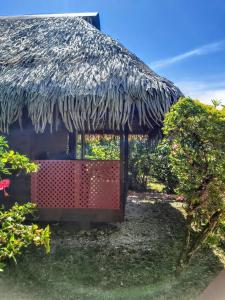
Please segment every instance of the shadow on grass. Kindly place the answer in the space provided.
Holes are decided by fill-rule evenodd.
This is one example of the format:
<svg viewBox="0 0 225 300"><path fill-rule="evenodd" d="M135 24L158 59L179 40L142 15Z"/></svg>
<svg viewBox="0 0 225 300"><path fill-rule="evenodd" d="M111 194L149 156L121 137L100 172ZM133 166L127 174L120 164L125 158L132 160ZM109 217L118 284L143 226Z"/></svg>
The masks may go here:
<svg viewBox="0 0 225 300"><path fill-rule="evenodd" d="M52 224L53 240L52 253L46 256L42 251L34 248L27 249L25 254L19 258L16 266L12 262L0 277L0 284L1 300L25 300L29 299L60 300L69 299L80 300L113 300L138 299L142 300L157 299L195 299L214 276L222 269L223 265L211 249L203 249L192 261L189 267L179 275L179 279L174 276L177 262L182 243L185 226L184 218L181 211L167 202L158 202L153 203L127 203L127 221L118 227L106 225L100 225L88 231L79 232L74 224Z"/></svg>

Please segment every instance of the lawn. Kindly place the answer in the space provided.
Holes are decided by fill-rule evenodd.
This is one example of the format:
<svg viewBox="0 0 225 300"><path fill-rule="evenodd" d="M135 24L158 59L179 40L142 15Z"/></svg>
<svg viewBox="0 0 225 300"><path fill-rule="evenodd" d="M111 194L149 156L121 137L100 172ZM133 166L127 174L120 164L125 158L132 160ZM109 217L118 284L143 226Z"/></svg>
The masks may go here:
<svg viewBox="0 0 225 300"><path fill-rule="evenodd" d="M161 194L154 193L150 194L133 194L129 196L126 212L126 220L123 224L102 225L87 231L78 230L74 224L52 224L52 250L50 255L46 255L38 250L29 248L23 256L19 258L17 265L11 264L0 277L0 284L1 300L71 300L116 300L183 299L195 299L207 285L225 265L225 247L204 248L192 261L191 265L178 276L174 276L185 227L183 212L181 203L169 200Z"/></svg>

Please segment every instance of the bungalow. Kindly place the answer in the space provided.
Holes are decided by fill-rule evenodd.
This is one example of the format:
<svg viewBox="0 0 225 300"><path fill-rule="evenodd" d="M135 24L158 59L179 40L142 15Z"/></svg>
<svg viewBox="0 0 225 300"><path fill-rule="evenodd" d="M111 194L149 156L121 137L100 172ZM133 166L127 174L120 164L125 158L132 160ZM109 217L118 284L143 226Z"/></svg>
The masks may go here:
<svg viewBox="0 0 225 300"><path fill-rule="evenodd" d="M100 31L100 22L98 13L46 15L33 15L10 17L0 17L0 131L7 136L10 146L40 164L39 172L28 177L16 178L11 188L9 204L15 201L22 203L31 199L37 204L41 220L52 221L80 220L95 221L122 221L127 193L128 135L148 135L150 139L154 140L161 128L164 115L173 103L182 95L179 89L170 81L158 75L120 43ZM120 136L120 160L100 161L90 161L85 159L85 138L87 134L98 135L107 134ZM81 155L77 155L77 140L81 140Z"/></svg>

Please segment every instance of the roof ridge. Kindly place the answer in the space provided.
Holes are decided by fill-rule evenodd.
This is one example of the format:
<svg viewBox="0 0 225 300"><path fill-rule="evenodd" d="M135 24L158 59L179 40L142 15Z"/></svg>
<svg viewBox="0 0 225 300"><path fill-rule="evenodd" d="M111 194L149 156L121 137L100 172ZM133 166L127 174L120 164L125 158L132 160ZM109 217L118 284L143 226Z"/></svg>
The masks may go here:
<svg viewBox="0 0 225 300"><path fill-rule="evenodd" d="M97 12L80 12L78 13L59 13L41 14L29 14L21 15L9 16L11 15L0 16L0 19L21 19L38 18L55 17L96 17L100 14Z"/></svg>

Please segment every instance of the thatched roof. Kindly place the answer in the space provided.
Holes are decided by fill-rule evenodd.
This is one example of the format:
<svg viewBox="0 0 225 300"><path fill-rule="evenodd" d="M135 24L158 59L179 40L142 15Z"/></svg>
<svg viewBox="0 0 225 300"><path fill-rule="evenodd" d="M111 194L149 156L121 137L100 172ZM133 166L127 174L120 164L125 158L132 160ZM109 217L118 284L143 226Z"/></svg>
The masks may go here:
<svg viewBox="0 0 225 300"><path fill-rule="evenodd" d="M23 112L25 107L34 126L36 132L43 132L48 124L54 127L61 120L69 131L78 130L94 131L98 129L107 128L113 130L118 130L127 126L136 134L139 130L134 128L134 118L138 122L138 126L151 130L160 125L164 115L168 110L172 103L177 100L181 93L171 82L159 76L133 54L118 42L100 31L81 17L71 16L42 16L42 18L35 16L16 18L0 18L0 130L4 132L8 131L10 125L16 121L21 121Z"/></svg>

